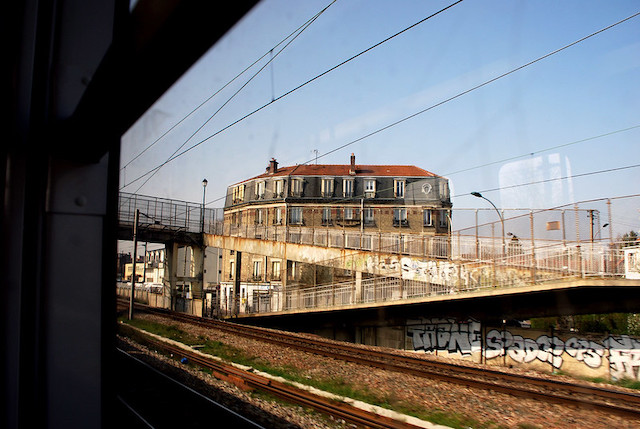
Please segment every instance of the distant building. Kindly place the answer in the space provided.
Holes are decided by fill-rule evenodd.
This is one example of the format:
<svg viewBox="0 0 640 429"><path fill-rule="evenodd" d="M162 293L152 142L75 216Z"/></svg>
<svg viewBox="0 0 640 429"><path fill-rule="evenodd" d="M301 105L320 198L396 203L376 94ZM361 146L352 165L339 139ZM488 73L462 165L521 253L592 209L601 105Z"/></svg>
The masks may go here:
<svg viewBox="0 0 640 429"><path fill-rule="evenodd" d="M231 232L255 228L258 232L261 227L307 228L349 231L430 235L450 235L451 207L448 179L412 165L357 165L353 153L349 164L339 165L314 164L279 167L276 159L271 159L264 173L228 187L224 209L225 225L229 225ZM338 272L318 267L311 269L303 264L255 255L243 254L242 261L241 297L250 305L250 290L267 290L280 284L286 272L288 284L317 284L334 281L350 276L351 272ZM235 259L233 251L224 251L222 265L222 300L230 293L235 274Z"/></svg>
<svg viewBox="0 0 640 429"><path fill-rule="evenodd" d="M163 247L158 249L145 251L144 264L141 256L136 264L136 274L138 282L160 284L164 284L166 274L166 251ZM207 248L205 258L204 273L205 287L209 286L218 285L220 281L220 272L222 253L222 249L212 248ZM191 277L195 276L195 265L193 250L191 247L180 247L178 250L176 272L178 276ZM128 260L124 265L123 279L130 282L131 280L132 269L131 256L126 253L119 259Z"/></svg>

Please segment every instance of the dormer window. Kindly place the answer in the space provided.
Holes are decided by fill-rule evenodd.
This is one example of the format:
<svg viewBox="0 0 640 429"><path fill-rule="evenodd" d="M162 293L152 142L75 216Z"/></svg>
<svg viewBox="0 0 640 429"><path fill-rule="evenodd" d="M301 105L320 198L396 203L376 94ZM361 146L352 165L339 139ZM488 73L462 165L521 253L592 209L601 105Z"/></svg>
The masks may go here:
<svg viewBox="0 0 640 429"><path fill-rule="evenodd" d="M321 181L321 193L322 197L332 197L333 195L334 189L334 179L332 178L322 178Z"/></svg>
<svg viewBox="0 0 640 429"><path fill-rule="evenodd" d="M243 202L244 201L244 197L245 185L243 184L244 185L239 185L232 188L232 199L234 204Z"/></svg>
<svg viewBox="0 0 640 429"><path fill-rule="evenodd" d="M354 179L343 179L343 197L353 197L354 193Z"/></svg>
<svg viewBox="0 0 640 429"><path fill-rule="evenodd" d="M439 182L439 196L441 200L448 200L449 196L449 192L448 183L446 180L443 180Z"/></svg>
<svg viewBox="0 0 640 429"><path fill-rule="evenodd" d="M301 179L296 178L291 180L291 195L294 196L302 196L303 184L303 180Z"/></svg>
<svg viewBox="0 0 640 429"><path fill-rule="evenodd" d="M404 198L405 194L405 180L401 179L398 179L394 180L394 194L395 198Z"/></svg>
<svg viewBox="0 0 640 429"><path fill-rule="evenodd" d="M265 196L265 183L264 181L260 181L256 183L256 198L259 199L263 199Z"/></svg>
<svg viewBox="0 0 640 429"><path fill-rule="evenodd" d="M276 198L280 198L284 197L284 181L282 180L276 180L274 186L274 197Z"/></svg>
<svg viewBox="0 0 640 429"><path fill-rule="evenodd" d="M376 180L374 179L365 179L364 184L364 188L365 198L373 198L375 197L376 189Z"/></svg>

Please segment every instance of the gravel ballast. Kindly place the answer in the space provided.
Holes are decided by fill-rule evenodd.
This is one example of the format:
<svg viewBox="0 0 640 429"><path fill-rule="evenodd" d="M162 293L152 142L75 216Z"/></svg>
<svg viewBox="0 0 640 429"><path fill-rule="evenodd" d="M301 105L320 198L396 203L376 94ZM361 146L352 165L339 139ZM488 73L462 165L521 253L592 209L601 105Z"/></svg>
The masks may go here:
<svg viewBox="0 0 640 429"><path fill-rule="evenodd" d="M428 414L435 412L466 417L474 427L495 428L570 428L587 427L591 429L606 428L640 428L640 420L633 420L597 411L581 410L530 399L517 398L510 395L479 389L468 388L457 384L407 375L325 357L232 334L211 328L205 328L169 320L155 315L141 314L136 316L159 323L173 325L190 334L216 341L243 351L246 355L259 356L261 361L273 367L290 368L307 379L326 380L347 384L355 390L365 391L389 404L405 405L412 409L422 409ZM285 406L247 393L194 369L188 370L202 382L209 383L252 404L276 416L287 419L293 427L333 428L346 427L344 423L331 420L290 405ZM167 365L180 366L177 362L142 348L139 353L153 354ZM458 361L423 354L423 359L437 359L461 365ZM412 352L395 351L400 354Z"/></svg>

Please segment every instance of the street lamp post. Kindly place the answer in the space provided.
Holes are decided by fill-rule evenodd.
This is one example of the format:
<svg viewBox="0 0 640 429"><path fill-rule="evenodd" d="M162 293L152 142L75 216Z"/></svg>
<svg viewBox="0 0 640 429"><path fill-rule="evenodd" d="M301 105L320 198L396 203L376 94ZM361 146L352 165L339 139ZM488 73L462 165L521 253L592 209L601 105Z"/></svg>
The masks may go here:
<svg viewBox="0 0 640 429"><path fill-rule="evenodd" d="M493 202L488 199L478 192L471 192L471 194L475 197L481 198L489 202L493 207L497 213L499 217L501 222L502 232L502 252L503 258L505 255L506 246L505 239L505 230L504 219L502 215Z"/></svg>
<svg viewBox="0 0 640 429"><path fill-rule="evenodd" d="M202 227L201 229L204 234L205 216L205 201L206 191L206 187L208 183L208 182L206 178L202 181L203 188L203 192L202 209Z"/></svg>
<svg viewBox="0 0 640 429"><path fill-rule="evenodd" d="M139 219L140 210L136 209L134 216L133 235L133 253L132 264L131 287L130 294L129 311L128 316L129 320L133 319L134 296L135 292L136 274L137 243L137 231Z"/></svg>
<svg viewBox="0 0 640 429"><path fill-rule="evenodd" d="M205 292L204 294L205 286L205 278L204 280L205 267L206 247L204 238L205 228L205 221L206 187L208 183L206 178L202 180L203 189L202 212L202 221L201 225L202 239L202 282L201 286L202 298L202 315L205 316Z"/></svg>

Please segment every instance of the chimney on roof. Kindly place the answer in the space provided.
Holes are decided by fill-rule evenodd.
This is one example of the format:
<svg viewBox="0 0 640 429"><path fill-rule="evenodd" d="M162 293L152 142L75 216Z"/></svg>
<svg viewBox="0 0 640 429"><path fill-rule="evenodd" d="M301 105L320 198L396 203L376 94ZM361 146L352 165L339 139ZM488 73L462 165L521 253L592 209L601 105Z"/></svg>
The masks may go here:
<svg viewBox="0 0 640 429"><path fill-rule="evenodd" d="M273 174L277 172L278 164L275 158L271 158L271 159L267 168L266 172L270 174Z"/></svg>
<svg viewBox="0 0 640 429"><path fill-rule="evenodd" d="M354 175L356 174L355 157L354 153L351 154L350 163L349 175Z"/></svg>

